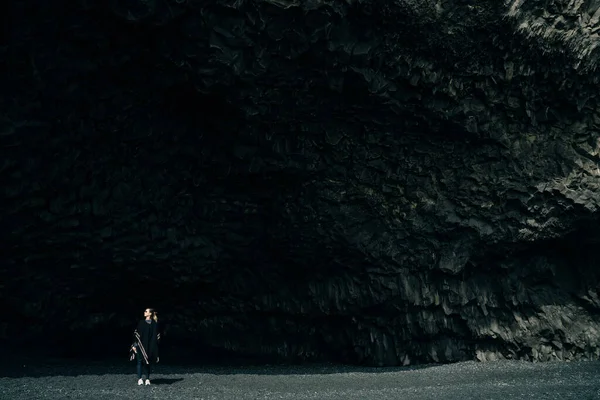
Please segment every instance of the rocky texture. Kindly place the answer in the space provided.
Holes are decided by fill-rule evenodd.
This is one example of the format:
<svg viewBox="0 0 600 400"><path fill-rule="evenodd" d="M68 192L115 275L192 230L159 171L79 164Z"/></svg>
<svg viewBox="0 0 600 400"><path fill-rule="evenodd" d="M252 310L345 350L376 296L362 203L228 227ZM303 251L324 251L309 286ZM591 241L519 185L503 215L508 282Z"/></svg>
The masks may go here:
<svg viewBox="0 0 600 400"><path fill-rule="evenodd" d="M8 22L0 49L1 75L1 262L2 338L31 340L46 332L73 346L77 337L111 338L123 345L138 313L151 304L168 316L168 336L179 343L289 361L326 360L384 365L504 358L535 360L598 359L600 338L597 256L599 191L597 32L599 11L597 1L308 1L82 0L77 3L20 1L7 6Z"/></svg>

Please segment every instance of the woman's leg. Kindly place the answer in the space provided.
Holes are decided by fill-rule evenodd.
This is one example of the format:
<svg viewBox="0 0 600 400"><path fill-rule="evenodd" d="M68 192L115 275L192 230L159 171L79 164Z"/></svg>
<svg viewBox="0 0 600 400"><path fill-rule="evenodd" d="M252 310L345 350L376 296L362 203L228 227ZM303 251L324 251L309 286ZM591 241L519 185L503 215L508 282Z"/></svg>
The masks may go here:
<svg viewBox="0 0 600 400"><path fill-rule="evenodd" d="M152 365L153 364L149 363L147 365L147 379L151 378L150 377L150 375L152 371Z"/></svg>
<svg viewBox="0 0 600 400"><path fill-rule="evenodd" d="M142 362L141 357L137 357L137 371L138 379L141 379L142 377Z"/></svg>

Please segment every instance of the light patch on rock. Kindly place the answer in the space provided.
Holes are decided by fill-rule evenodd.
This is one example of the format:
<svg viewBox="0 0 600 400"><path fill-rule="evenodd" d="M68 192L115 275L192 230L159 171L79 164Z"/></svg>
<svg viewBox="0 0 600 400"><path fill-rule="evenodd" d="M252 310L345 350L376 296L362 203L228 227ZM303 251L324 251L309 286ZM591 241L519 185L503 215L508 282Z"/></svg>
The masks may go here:
<svg viewBox="0 0 600 400"><path fill-rule="evenodd" d="M575 59L573 67L585 70L596 70L600 56L597 49L600 42L600 0L560 0L552 2L553 9L548 8L547 2L535 0L507 0L505 4L507 17L516 20L519 32L532 39L537 39L538 45L547 53L568 51Z"/></svg>

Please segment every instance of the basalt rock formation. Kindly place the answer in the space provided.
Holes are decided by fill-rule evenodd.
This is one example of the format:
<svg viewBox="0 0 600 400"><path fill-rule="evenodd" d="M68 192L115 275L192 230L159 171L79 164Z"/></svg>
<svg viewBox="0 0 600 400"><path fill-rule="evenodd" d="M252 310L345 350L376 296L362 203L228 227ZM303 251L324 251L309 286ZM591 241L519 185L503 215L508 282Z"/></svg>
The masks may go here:
<svg viewBox="0 0 600 400"><path fill-rule="evenodd" d="M600 1L288 0L94 0L39 2L26 0L3 6L7 19L1 45L0 263L1 337L13 343L43 339L63 347L107 341L127 347L129 331L145 307L157 307L167 320L166 343L186 343L186 349L215 349L238 355L268 357L289 362L328 361L386 365L505 358L533 360L597 359L600 355L599 242L600 162L598 82Z"/></svg>

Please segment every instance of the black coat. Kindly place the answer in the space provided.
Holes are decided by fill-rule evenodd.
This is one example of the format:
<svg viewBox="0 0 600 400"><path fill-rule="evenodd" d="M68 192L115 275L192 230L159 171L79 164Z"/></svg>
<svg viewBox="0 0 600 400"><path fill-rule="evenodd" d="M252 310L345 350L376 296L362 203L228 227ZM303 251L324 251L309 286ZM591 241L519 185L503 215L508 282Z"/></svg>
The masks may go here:
<svg viewBox="0 0 600 400"><path fill-rule="evenodd" d="M138 324L134 332L134 342L133 346L135 346L137 351L135 356L147 364L158 362L159 353L158 352L158 337L159 335L157 323L153 320L149 323L142 319Z"/></svg>

